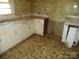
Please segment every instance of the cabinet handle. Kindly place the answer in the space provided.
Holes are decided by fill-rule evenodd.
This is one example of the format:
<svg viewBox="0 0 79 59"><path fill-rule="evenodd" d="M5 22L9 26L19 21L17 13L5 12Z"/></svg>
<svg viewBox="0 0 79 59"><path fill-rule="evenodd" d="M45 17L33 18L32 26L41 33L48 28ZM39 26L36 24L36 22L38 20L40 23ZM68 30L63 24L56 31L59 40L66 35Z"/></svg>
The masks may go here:
<svg viewBox="0 0 79 59"><path fill-rule="evenodd" d="M31 26L27 27L30 29L31 29Z"/></svg>

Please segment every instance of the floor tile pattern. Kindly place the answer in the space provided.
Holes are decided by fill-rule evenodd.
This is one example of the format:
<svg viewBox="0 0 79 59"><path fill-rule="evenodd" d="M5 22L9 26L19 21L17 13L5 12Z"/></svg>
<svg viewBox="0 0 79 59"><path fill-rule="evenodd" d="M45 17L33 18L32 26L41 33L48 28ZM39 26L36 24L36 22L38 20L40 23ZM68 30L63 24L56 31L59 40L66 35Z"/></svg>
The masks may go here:
<svg viewBox="0 0 79 59"><path fill-rule="evenodd" d="M13 48L8 51L2 55L1 54L1 58L0 59L79 59L79 46L70 48L67 48L64 44L59 41L61 41L59 37L55 35L51 34L48 34L44 36L34 35L22 42Z"/></svg>

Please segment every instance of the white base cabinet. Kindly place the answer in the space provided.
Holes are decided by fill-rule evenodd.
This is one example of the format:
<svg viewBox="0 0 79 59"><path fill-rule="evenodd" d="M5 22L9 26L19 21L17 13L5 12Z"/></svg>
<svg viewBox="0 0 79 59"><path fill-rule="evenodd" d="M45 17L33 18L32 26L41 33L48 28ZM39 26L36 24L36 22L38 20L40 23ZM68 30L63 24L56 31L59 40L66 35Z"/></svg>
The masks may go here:
<svg viewBox="0 0 79 59"><path fill-rule="evenodd" d="M75 39L77 28L70 27L69 32L67 37L66 42L67 47L71 48L73 45L73 43Z"/></svg>
<svg viewBox="0 0 79 59"><path fill-rule="evenodd" d="M60 41L65 42L66 41L66 37L68 29L68 25L64 25L63 31L62 40Z"/></svg>
<svg viewBox="0 0 79 59"><path fill-rule="evenodd" d="M43 35L44 24L44 20L42 19L37 19L33 20L29 20L20 22L22 21L20 21L15 23L15 24L12 29L10 26L7 30L7 28L3 29L0 29L1 33L0 31L0 54L2 54L3 53L17 44L30 36L35 33L41 35Z"/></svg>
<svg viewBox="0 0 79 59"><path fill-rule="evenodd" d="M10 31L9 33L6 33L2 35L0 35L0 41L1 39L0 46L0 53L2 53L14 46L17 41L16 40L16 35L15 37L14 32Z"/></svg>
<svg viewBox="0 0 79 59"><path fill-rule="evenodd" d="M0 54L3 53L9 49L11 48L20 42L27 38L33 34L33 28L32 28L33 26L31 21L27 21L27 22L18 22L18 23L16 23L16 25L14 26L14 28L10 28L10 29L8 29L7 28L3 30L3 29L1 30L2 32L0 32ZM7 29L7 30L6 29Z"/></svg>
<svg viewBox="0 0 79 59"><path fill-rule="evenodd" d="M76 25L64 24L64 26L62 38L62 42L64 42L65 43L67 47L71 48L72 46L76 46L78 44L79 40L79 35L78 37L79 33L79 27Z"/></svg>
<svg viewBox="0 0 79 59"><path fill-rule="evenodd" d="M41 35L44 35L44 20L42 19L35 19L34 22L34 33Z"/></svg>

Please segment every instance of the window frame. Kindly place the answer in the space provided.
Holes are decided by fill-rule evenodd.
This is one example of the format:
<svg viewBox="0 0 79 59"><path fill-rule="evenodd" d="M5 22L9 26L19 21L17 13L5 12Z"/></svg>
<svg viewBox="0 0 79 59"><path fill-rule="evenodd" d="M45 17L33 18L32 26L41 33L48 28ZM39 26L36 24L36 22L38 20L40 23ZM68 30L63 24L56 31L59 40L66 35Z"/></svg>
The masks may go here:
<svg viewBox="0 0 79 59"><path fill-rule="evenodd" d="M15 12L14 9L15 11L14 6L14 0L9 0L9 2L0 2L1 3L10 3L11 9L11 14L4 14L0 15L1 18L6 17L10 16L8 17L13 16L15 16Z"/></svg>

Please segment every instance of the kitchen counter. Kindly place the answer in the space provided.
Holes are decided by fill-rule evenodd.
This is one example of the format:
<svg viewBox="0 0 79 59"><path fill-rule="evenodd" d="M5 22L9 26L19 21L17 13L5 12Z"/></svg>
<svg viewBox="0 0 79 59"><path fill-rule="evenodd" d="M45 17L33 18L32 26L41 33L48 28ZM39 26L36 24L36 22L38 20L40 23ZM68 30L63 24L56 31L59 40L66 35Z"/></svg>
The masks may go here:
<svg viewBox="0 0 79 59"><path fill-rule="evenodd" d="M6 22L9 21L7 22L13 21L23 20L21 19L25 20L30 20L37 19L41 19L45 20L50 17L47 16L49 15L45 15L33 14L28 15L30 14L26 15L20 15L8 17L1 18L0 22Z"/></svg>
<svg viewBox="0 0 79 59"><path fill-rule="evenodd" d="M72 25L74 25L79 26L79 22L75 21L76 22L70 21L66 21L65 24Z"/></svg>
<svg viewBox="0 0 79 59"><path fill-rule="evenodd" d="M0 46L0 54L4 53L5 52L9 49L16 45L25 39L29 37L34 34L42 35L42 36L46 34L47 33L47 29L46 31L47 27L48 23L47 25L48 20L44 20L45 18L49 18L47 17L40 16L36 15L38 16L34 15L27 15L29 16L26 15L24 16L17 16L10 18L2 20L0 24L0 32L1 30L0 35L0 41L1 39ZM10 43L7 43L8 42Z"/></svg>
<svg viewBox="0 0 79 59"><path fill-rule="evenodd" d="M79 26L79 16L74 16L70 15L65 19L67 20L63 23L70 25L74 25Z"/></svg>
<svg viewBox="0 0 79 59"><path fill-rule="evenodd" d="M79 16L73 15L69 15L66 17L66 21L64 23L63 33L62 38L62 42L64 42L65 43L67 47L71 48L72 46L76 46L79 41L79 35L78 37L79 33ZM74 44L74 42L75 42L75 43Z"/></svg>

